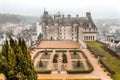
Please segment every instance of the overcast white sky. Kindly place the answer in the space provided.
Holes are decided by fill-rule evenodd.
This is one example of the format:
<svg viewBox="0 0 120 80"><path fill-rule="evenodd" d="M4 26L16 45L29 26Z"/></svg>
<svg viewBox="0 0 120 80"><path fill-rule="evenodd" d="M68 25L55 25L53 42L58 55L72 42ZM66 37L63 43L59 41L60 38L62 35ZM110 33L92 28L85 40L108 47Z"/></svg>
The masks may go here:
<svg viewBox="0 0 120 80"><path fill-rule="evenodd" d="M90 11L92 15L92 16L94 19L99 18L120 18L120 0L0 0L0 13L10 13L26 15L31 16L39 16L43 14L43 11L45 7L47 11L48 10L51 14L53 13L57 13L59 11L62 13L67 14L65 15L70 14L74 16L74 15L79 14L81 16L85 16L85 13L88 11Z"/></svg>

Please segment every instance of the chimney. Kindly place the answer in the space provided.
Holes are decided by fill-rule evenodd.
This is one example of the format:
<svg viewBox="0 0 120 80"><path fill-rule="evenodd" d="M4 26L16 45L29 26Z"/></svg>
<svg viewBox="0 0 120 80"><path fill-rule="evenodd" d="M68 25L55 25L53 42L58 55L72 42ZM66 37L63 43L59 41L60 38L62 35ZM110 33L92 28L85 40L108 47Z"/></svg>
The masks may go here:
<svg viewBox="0 0 120 80"><path fill-rule="evenodd" d="M71 18L71 15L69 13L68 18Z"/></svg>
<svg viewBox="0 0 120 80"><path fill-rule="evenodd" d="M79 16L77 13L76 17L78 18Z"/></svg>
<svg viewBox="0 0 120 80"><path fill-rule="evenodd" d="M91 15L91 13L90 12L86 12L86 17L90 17Z"/></svg>
<svg viewBox="0 0 120 80"><path fill-rule="evenodd" d="M61 17L61 15L58 16Z"/></svg>
<svg viewBox="0 0 120 80"><path fill-rule="evenodd" d="M47 16L48 16L48 12L46 11L44 11L44 15Z"/></svg>

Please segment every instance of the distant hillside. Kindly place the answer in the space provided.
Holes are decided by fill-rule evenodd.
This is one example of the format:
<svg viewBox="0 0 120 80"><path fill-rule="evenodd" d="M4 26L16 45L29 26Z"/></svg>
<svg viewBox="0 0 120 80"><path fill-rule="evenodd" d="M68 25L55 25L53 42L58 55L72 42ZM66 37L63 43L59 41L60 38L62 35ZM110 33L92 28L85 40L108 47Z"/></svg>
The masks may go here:
<svg viewBox="0 0 120 80"><path fill-rule="evenodd" d="M4 23L8 22L15 23L22 23L26 24L27 23L35 23L33 22L39 21L39 17L25 16L13 14L0 14L0 23Z"/></svg>

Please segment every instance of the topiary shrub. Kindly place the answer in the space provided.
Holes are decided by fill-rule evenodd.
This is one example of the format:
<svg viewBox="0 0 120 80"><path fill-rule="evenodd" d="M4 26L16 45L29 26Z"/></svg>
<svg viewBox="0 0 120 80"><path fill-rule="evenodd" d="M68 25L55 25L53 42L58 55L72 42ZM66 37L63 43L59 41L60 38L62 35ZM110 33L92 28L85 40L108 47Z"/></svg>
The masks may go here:
<svg viewBox="0 0 120 80"><path fill-rule="evenodd" d="M58 55L56 54L55 53L54 58L58 58Z"/></svg>
<svg viewBox="0 0 120 80"><path fill-rule="evenodd" d="M66 54L64 52L62 55L63 58L67 58Z"/></svg>
<svg viewBox="0 0 120 80"><path fill-rule="evenodd" d="M75 56L77 53L76 48L73 52Z"/></svg>
<svg viewBox="0 0 120 80"><path fill-rule="evenodd" d="M62 63L67 63L67 57L63 57Z"/></svg>
<svg viewBox="0 0 120 80"><path fill-rule="evenodd" d="M53 58L53 63L57 63L57 61L58 63L57 58Z"/></svg>
<svg viewBox="0 0 120 80"><path fill-rule="evenodd" d="M81 65L80 61L78 60L76 64L76 67L80 67Z"/></svg>
<svg viewBox="0 0 120 80"><path fill-rule="evenodd" d="M43 67L43 64L41 60L40 59L39 66L39 67Z"/></svg>
<svg viewBox="0 0 120 80"><path fill-rule="evenodd" d="M48 51L46 49L45 51L45 55L48 55Z"/></svg>

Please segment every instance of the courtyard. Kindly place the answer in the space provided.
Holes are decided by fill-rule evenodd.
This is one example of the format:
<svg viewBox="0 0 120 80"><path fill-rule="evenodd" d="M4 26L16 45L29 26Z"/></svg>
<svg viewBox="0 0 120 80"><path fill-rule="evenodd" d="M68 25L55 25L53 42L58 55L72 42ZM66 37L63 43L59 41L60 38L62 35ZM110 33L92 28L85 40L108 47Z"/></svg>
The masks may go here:
<svg viewBox="0 0 120 80"><path fill-rule="evenodd" d="M70 49L79 48L80 46L78 42L74 41L41 41L40 44L35 48L42 49Z"/></svg>
<svg viewBox="0 0 120 80"><path fill-rule="evenodd" d="M92 78L106 80L113 80L109 77L111 76L106 75L109 73L103 71L103 69L99 66L102 66L98 63L98 59L94 58L92 54L86 49L81 49L79 43L71 41L58 41L58 44L57 41L52 41L52 45L50 42L51 41L42 41L34 50L31 54L34 61L34 66L37 71L50 71L50 73L49 74L45 74L39 73L38 75L38 79L42 78L43 79L63 79L61 80L70 79L77 79ZM70 74L67 72L71 71L84 71L89 70L91 66L89 66L89 64L87 60L89 60L92 65L94 69L90 73L86 73ZM66 61L63 61L63 55L65 55L67 59ZM40 61L42 62L42 66L40 68ZM78 67L77 65L78 61L80 63ZM62 47L63 44L63 49ZM47 50L47 54L46 52ZM56 57L58 58L55 58ZM54 59L56 60L53 60Z"/></svg>

